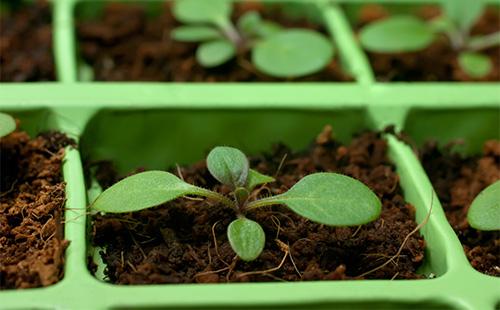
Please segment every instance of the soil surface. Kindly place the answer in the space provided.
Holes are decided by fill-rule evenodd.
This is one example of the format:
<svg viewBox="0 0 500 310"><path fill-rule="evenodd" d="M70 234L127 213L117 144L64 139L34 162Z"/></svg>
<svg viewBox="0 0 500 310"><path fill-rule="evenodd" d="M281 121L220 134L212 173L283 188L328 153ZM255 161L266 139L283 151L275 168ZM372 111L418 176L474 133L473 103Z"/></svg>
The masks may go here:
<svg viewBox="0 0 500 310"><path fill-rule="evenodd" d="M453 143L441 150L434 142L427 143L422 150L422 162L433 184L445 211L447 218L461 241L465 252L473 267L479 271L494 276L500 276L500 231L482 232L470 227L466 219L468 208L476 196L489 185L500 179L500 141L492 140L485 143L483 149L483 154L479 156L464 157L452 151Z"/></svg>
<svg viewBox="0 0 500 310"><path fill-rule="evenodd" d="M500 46L494 47L482 51L482 53L487 54L493 62L493 69L491 73L485 77L480 79L471 78L460 68L457 58L458 53L451 46L448 38L443 35L433 44L424 50L419 52L386 54L380 53L366 52L377 80L382 82L397 81L500 81ZM477 23L472 30L472 35L482 35L500 31L500 11L496 9L488 9ZM388 17L389 13L382 7L377 5L368 5L361 11L357 27L359 28L373 21ZM441 14L438 8L430 6L424 6L417 14L424 19L431 19Z"/></svg>
<svg viewBox="0 0 500 310"><path fill-rule="evenodd" d="M106 275L111 282L119 284L234 282L261 281L339 280L364 278L373 279L414 279L424 277L415 273L417 269L423 263L425 242L419 234L413 234L403 249L397 264L388 264L383 268L362 277L357 277L385 263L389 257L396 254L404 239L416 226L414 219L414 208L404 200L395 169L386 157L387 145L378 133L367 132L354 139L350 145L344 146L332 140L330 127L325 129L307 151L295 153L283 145L276 145L271 152L251 158L251 167L269 175L277 175L277 181L267 185L253 194L261 197L284 192L306 175L321 171L339 172L357 178L373 189L384 203L381 217L374 222L358 227L333 228L311 222L280 206L267 207L250 212L246 216L262 224L266 234L265 249L259 258L249 263L236 259L226 236L227 225L236 218L233 210L208 201L180 199L152 209L127 214L97 215L92 218L91 243L107 249L100 254L107 265ZM230 189L217 183L209 173L204 161L180 169L185 181L227 194ZM109 162L99 164L96 175L102 187L107 187L119 180ZM262 272L273 268L277 270Z"/></svg>
<svg viewBox="0 0 500 310"><path fill-rule="evenodd" d="M64 240L63 224L65 196L65 184L62 180L61 173L61 164L63 159L65 146L75 143L62 134L55 132L46 133L32 139L24 132L15 132L0 139L1 178L0 183L0 289L29 288L52 285L63 278L64 253L69 241Z"/></svg>
<svg viewBox="0 0 500 310"><path fill-rule="evenodd" d="M143 7L130 4L120 4L114 3L106 6L101 19L95 20L79 21L78 26L78 36L81 56L85 62L92 66L95 80L106 81L173 81L180 82L189 81L196 82L239 81L278 81L256 71L252 64L248 53L241 55L236 59L216 68L206 69L197 64L195 57L197 44L178 42L170 38L170 31L179 25L171 14L170 4L165 3L160 16L149 18ZM319 26L310 22L304 18L298 20L289 18L276 7L264 7L257 2L236 5L233 16L235 20L244 13L250 11L259 11L264 18L272 20L287 27L298 27L322 30ZM332 61L323 71L297 80L304 81L346 81L351 79L342 72L337 61Z"/></svg>
<svg viewBox="0 0 500 310"><path fill-rule="evenodd" d="M47 1L39 0L31 4L23 5L19 7L14 4L20 1L2 1L2 4L12 4L10 12L4 12L0 13L0 81L5 82L46 81L55 81L55 70L54 61L52 53L52 28L51 23L52 15L51 8Z"/></svg>

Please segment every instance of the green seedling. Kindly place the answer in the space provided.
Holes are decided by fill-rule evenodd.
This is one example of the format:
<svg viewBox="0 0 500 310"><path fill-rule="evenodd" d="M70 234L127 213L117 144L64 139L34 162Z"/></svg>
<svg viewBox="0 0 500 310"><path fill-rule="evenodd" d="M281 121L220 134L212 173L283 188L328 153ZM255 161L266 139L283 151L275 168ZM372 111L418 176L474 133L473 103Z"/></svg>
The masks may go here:
<svg viewBox="0 0 500 310"><path fill-rule="evenodd" d="M470 226L476 229L484 231L500 230L500 179L482 191L473 201L468 211L467 218Z"/></svg>
<svg viewBox="0 0 500 310"><path fill-rule="evenodd" d="M15 119L11 116L7 114L3 113L0 112L0 138L6 136L11 133L16 129L16 124Z"/></svg>
<svg viewBox="0 0 500 310"><path fill-rule="evenodd" d="M442 33L448 37L452 47L458 54L458 64L467 75L473 78L481 78L486 76L493 70L493 64L489 57L480 52L486 49L500 44L500 31L482 36L471 35L471 28L481 16L485 8L485 0L441 0L442 15L430 21L426 21L410 15L395 15L386 19L371 23L362 29L360 33L360 40L363 47L368 51L384 53L413 52L423 50L432 44Z"/></svg>
<svg viewBox="0 0 500 310"><path fill-rule="evenodd" d="M231 247L243 261L252 261L259 256L265 246L265 233L260 224L247 218L247 213L266 206L275 205L284 205L297 214L317 223L334 226L348 226L365 224L379 217L381 210L381 203L377 196L364 184L352 178L337 173L316 173L304 177L286 192L278 195L255 200L251 194L257 186L275 181L272 177L264 175L250 168L248 159L240 150L230 147L216 147L207 156L207 168L214 178L232 189L230 195L226 196L216 192L189 184L172 174L164 171L148 171L125 178L106 190L98 196L91 206L93 210L109 213L119 213L136 211L157 206L177 198L192 195L204 197L235 210L237 217L227 228L227 234Z"/></svg>
<svg viewBox="0 0 500 310"><path fill-rule="evenodd" d="M233 7L231 0L175 0L173 8L173 14L178 21L185 24L173 30L171 34L174 39L178 41L199 43L195 58L201 66L208 68L217 67L240 55L244 55L250 50L252 63L257 70L265 74L279 78L296 78L317 72L324 68L332 59L334 51L331 41L320 33L306 29L286 29L271 21L263 20L257 12L249 12L241 16L235 26L230 19Z"/></svg>

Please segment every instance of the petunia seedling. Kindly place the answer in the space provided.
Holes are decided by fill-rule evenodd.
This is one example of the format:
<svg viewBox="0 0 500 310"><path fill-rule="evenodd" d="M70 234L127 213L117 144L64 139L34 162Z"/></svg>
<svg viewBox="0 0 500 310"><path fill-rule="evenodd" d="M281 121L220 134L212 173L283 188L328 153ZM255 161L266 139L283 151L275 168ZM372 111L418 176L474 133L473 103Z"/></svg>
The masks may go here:
<svg viewBox="0 0 500 310"><path fill-rule="evenodd" d="M369 51L383 53L413 52L423 50L436 41L439 35L445 35L449 40L453 49L457 51L458 55L457 61L462 70L471 78L481 78L487 76L493 69L492 61L488 56L484 55L481 51L500 44L500 31L485 35L471 35L471 29L484 12L485 0L441 0L442 15L430 21L426 21L410 15L397 15L378 21L369 24L362 29L359 36L362 46Z"/></svg>
<svg viewBox="0 0 500 310"><path fill-rule="evenodd" d="M468 211L467 218L470 226L476 229L485 231L500 230L500 179L483 190L473 201Z"/></svg>
<svg viewBox="0 0 500 310"><path fill-rule="evenodd" d="M230 19L233 7L231 0L175 0L173 8L173 13L176 19L184 25L173 30L171 34L174 39L178 41L199 43L196 53L197 62L202 66L208 68L216 67L226 63L237 56L251 51L251 59L254 66L260 72L278 78L295 78L311 74L319 71L329 64L334 54L332 42L322 34L308 29L286 29L271 21L263 20L259 13L254 11L247 12L239 18L235 26Z"/></svg>
<svg viewBox="0 0 500 310"><path fill-rule="evenodd" d="M15 119L11 116L7 114L3 113L0 112L0 138L6 136L11 133L16 129L16 124Z"/></svg>
<svg viewBox="0 0 500 310"><path fill-rule="evenodd" d="M317 223L334 226L349 226L365 224L379 217L381 210L381 203L376 194L360 181L344 175L333 173L316 173L304 177L286 192L278 195L257 199L251 194L257 186L275 181L272 177L264 175L249 168L249 160L240 150L230 147L216 147L207 156L207 168L215 179L231 188L231 193L227 196L213 191L189 184L172 174L164 171L146 171L123 179L101 193L91 205L93 210L109 213L119 213L136 211L154 207L175 199L189 195L201 196L224 205L235 210L237 217L227 228L228 241L235 252L244 262L254 260L261 254L265 244L265 233L260 224L245 217L248 213L263 207L273 205L283 205L299 215Z"/></svg>

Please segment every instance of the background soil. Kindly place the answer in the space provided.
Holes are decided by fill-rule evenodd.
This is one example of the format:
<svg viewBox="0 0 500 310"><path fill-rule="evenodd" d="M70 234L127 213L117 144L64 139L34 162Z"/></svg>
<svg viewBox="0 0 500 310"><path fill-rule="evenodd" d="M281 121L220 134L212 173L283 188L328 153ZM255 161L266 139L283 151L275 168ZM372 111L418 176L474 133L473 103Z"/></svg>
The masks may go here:
<svg viewBox="0 0 500 310"><path fill-rule="evenodd" d="M95 80L106 81L169 81L182 82L186 81L199 82L234 81L273 81L277 80L257 72L249 60L249 55L241 55L236 59L216 68L206 69L197 64L195 57L197 44L174 41L170 37L170 31L179 25L170 13L170 5L165 3L161 15L155 18L148 18L144 8L130 4L121 4L113 3L105 7L102 18L97 20L79 21L78 26L78 36L81 56L85 62L92 66ZM287 27L295 27L310 28L320 30L319 26L303 18L296 20L287 17L277 8L270 8L266 9L258 3L247 3L236 6L233 16L235 20L244 13L252 10L259 11L263 17L277 22ZM322 72L299 79L301 81L347 81L352 79L344 74L336 61L332 61Z"/></svg>
<svg viewBox="0 0 500 310"><path fill-rule="evenodd" d="M51 285L63 278L64 252L69 242L64 240L63 223L62 225L65 199L65 185L61 177L61 164L64 154L64 146L75 143L62 134L54 132L43 134L34 139L30 139L26 133L17 131L0 139L0 172L1 176L0 183L0 289L29 288Z"/></svg>
<svg viewBox="0 0 500 310"><path fill-rule="evenodd" d="M331 131L327 128L307 151L295 153L283 145L278 145L268 154L251 158L251 166L263 173L275 175L283 159L283 165L277 176L277 181L261 189L259 196L283 193L305 175L320 171L335 171L357 178L373 189L384 203L381 217L374 222L358 227L335 228L310 222L279 206L263 208L249 213L248 217L261 223L266 233L266 244L262 255L254 261L247 263L236 259L226 236L226 227L236 216L230 208L207 201L180 199L152 209L126 214L95 215L92 219L91 243L108 249L100 254L107 265L106 275L112 283L122 284L207 282L331 280L352 279L382 264L399 249L406 235L416 227L414 220L414 208L405 201L393 166L386 157L387 145L378 133L367 132L354 139L350 145L344 146L330 139ZM391 264L365 277L371 279L408 279L423 278L415 272L423 262L425 242L419 234L414 234L404 248L396 264ZM185 180L191 183L228 194L229 189L218 184L209 174L204 161L180 170ZM96 175L101 185L106 188L119 180L110 162L100 162ZM288 247L290 253L279 270L265 274L250 275L246 272L264 270L276 267L280 264Z"/></svg>
<svg viewBox="0 0 500 310"><path fill-rule="evenodd" d="M0 81L5 82L48 81L55 81L55 70L54 61L52 53L52 28L51 23L52 15L51 8L48 2L44 0L38 0L31 4L24 4L20 7L13 6L20 1L6 1L2 0L2 4L12 4L13 8L12 12L8 13L5 12L0 14Z"/></svg>
<svg viewBox="0 0 500 310"><path fill-rule="evenodd" d="M418 52L386 54L380 53L366 52L377 80L385 82L394 81L500 81L500 46L494 47L481 51L490 57L493 62L493 69L491 73L485 77L480 79L474 79L467 76L459 66L457 58L457 52L453 50L447 37L442 36L433 44L426 49ZM488 9L472 30L472 35L487 34L500 31L500 11L497 9ZM358 23L355 25L358 29L369 23L389 16L389 13L383 7L376 5L368 5L361 11ZM431 19L441 14L438 7L424 6L417 14L424 19Z"/></svg>
<svg viewBox="0 0 500 310"><path fill-rule="evenodd" d="M464 248L466 255L474 268L484 273L495 276L500 276L500 231L482 232L471 228L466 219L468 208L476 196L489 185L500 179L500 140L491 140L484 143L483 154L476 156L464 157L453 151L454 143L441 150L435 142L427 143L422 150L422 160L424 167L432 182L445 211L448 220L457 234Z"/></svg>

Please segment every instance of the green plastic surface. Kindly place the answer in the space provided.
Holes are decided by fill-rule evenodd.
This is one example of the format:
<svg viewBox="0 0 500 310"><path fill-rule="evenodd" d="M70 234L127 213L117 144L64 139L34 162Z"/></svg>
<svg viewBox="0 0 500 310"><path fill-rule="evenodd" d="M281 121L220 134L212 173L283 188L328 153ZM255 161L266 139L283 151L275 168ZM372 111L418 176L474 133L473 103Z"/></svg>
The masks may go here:
<svg viewBox="0 0 500 310"><path fill-rule="evenodd" d="M328 309L494 309L500 305L500 279L479 273L471 267L464 254L458 239L447 222L438 200L434 199L433 209L429 221L422 231L427 243L425 263L421 271L425 274L433 273L437 278L424 280L397 280L327 281L292 283L274 283L117 286L100 281L90 274L86 265L87 254L86 213L87 200L81 157L114 160L123 172L141 165L150 168L164 168L175 163L184 164L201 159L212 146L219 144L232 144L250 155L266 149L274 142L283 141L297 148L305 147L326 124L331 124L338 139L347 143L352 135L364 128L379 129L391 123L408 132L419 144L431 137L443 142L456 138L464 138L467 143L463 152L476 153L487 138L500 138L500 86L496 83L375 83L367 62L358 46L342 10L326 1L319 1L332 32L343 63L358 80L351 83L257 83L253 84L109 83L79 82L72 15L77 2L73 0L53 0L55 53L59 81L50 83L0 83L0 111L12 113L22 121L23 128L32 134L48 128L58 129L80 139L80 150L69 149L63 167L67 190L65 236L71 243L66 253L65 278L51 287L22 290L0 291L0 309ZM417 208L416 221L422 221L430 207L432 187L417 158L409 147L388 135L389 154L396 166L406 198Z"/></svg>

